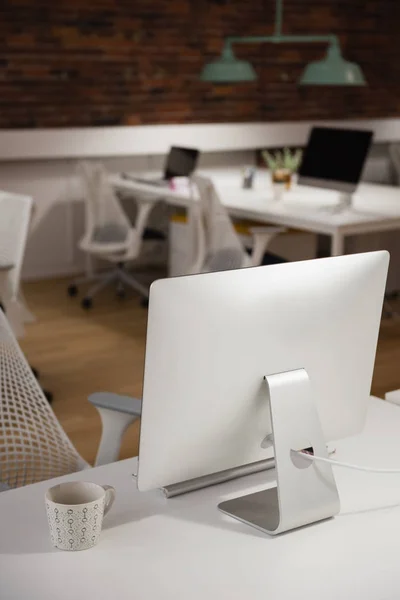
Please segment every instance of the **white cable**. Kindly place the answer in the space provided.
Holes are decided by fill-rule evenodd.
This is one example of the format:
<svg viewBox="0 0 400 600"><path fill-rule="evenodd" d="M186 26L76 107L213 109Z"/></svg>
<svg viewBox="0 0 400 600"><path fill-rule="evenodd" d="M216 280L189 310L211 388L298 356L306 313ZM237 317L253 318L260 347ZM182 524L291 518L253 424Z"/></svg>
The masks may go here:
<svg viewBox="0 0 400 600"><path fill-rule="evenodd" d="M322 462L331 464L335 466L356 470L367 472L377 473L394 474L400 474L400 468L396 469L386 469L370 467L361 466L343 462L335 460L329 458L325 458L313 455L307 452L299 451L293 451L297 453L296 454L304 456L311 460L318 462Z"/></svg>

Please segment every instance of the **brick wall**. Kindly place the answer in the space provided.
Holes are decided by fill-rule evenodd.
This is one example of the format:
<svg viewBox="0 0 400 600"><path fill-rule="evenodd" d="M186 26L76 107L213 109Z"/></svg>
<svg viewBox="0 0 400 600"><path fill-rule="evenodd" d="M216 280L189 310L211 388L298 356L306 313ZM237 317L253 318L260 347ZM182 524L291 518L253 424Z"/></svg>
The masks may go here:
<svg viewBox="0 0 400 600"><path fill-rule="evenodd" d="M0 4L0 128L77 126L131 124L297 120L332 118L390 117L400 115L400 0L285 0L284 33L338 33L346 58L360 64L370 85L366 89L334 88L300 88L296 83L306 63L322 57L326 46L322 44L237 46L237 55L251 60L260 76L257 83L217 86L199 81L199 74L204 63L218 54L225 35L260 35L272 33L274 0L4 0Z"/></svg>

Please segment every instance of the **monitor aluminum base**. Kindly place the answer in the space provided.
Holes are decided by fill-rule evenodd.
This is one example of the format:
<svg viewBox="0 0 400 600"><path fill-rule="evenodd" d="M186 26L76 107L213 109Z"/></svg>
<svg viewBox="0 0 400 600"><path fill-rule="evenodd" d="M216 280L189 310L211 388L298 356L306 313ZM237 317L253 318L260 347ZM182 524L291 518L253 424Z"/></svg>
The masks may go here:
<svg viewBox="0 0 400 600"><path fill-rule="evenodd" d="M352 208L353 200L353 195L349 193L344 193L344 192L340 194L338 203L331 206L324 207L322 210L325 212L328 212L332 214L336 214L344 212L349 210Z"/></svg>
<svg viewBox="0 0 400 600"><path fill-rule="evenodd" d="M324 212L339 213L350 209L352 205L353 194L357 191L357 184L337 181L306 177L299 175L297 183L301 186L306 186L331 190L339 192L339 200L337 204L322 209Z"/></svg>
<svg viewBox="0 0 400 600"><path fill-rule="evenodd" d="M292 451L311 447L315 454L322 457L328 457L325 440L312 394L312 387L307 373L304 368L265 377L269 395L275 457L277 486L272 488L219 503L219 510L264 532L273 535L332 517L340 511L340 502L331 466L325 463L317 463Z"/></svg>

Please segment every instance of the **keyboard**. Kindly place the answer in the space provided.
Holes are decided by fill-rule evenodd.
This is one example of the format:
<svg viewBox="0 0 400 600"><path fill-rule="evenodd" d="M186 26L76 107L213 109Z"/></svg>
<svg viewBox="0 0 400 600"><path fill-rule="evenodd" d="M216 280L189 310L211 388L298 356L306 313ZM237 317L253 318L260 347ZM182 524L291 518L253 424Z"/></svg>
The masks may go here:
<svg viewBox="0 0 400 600"><path fill-rule="evenodd" d="M152 179L150 178L145 178L133 176L125 173L123 173L122 176L125 179L148 185L152 185L160 187L168 187L169 185L169 181L165 179L157 178Z"/></svg>

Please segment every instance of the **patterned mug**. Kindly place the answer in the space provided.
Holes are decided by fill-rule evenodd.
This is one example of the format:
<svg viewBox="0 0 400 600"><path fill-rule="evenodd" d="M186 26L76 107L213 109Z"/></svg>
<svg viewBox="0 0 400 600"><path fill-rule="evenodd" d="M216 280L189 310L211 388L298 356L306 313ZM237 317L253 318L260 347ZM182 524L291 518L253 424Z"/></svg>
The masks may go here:
<svg viewBox="0 0 400 600"><path fill-rule="evenodd" d="M82 550L91 548L98 543L104 515L110 510L115 498L115 489L107 485L103 486L93 483L76 481L59 484L49 489L45 494L45 498L51 541L54 546L62 550Z"/></svg>

